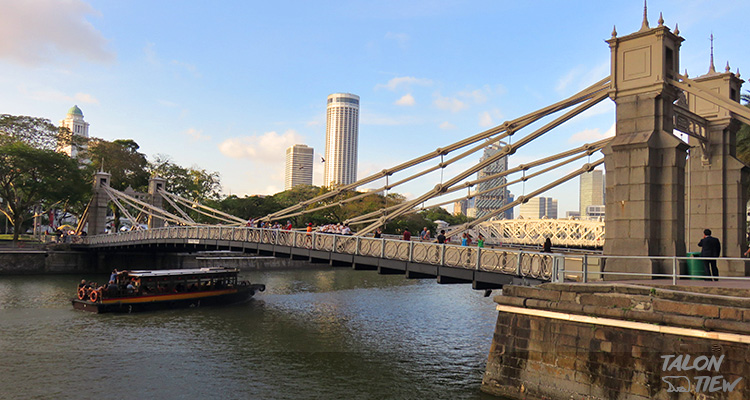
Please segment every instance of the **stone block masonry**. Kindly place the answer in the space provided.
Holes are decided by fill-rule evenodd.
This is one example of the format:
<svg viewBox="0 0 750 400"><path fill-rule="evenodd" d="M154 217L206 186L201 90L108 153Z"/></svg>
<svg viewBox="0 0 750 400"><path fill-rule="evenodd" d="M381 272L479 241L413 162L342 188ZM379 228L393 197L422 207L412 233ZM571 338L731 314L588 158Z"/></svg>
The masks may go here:
<svg viewBox="0 0 750 400"><path fill-rule="evenodd" d="M597 400L697 399L716 400L750 399L750 298L747 290L681 288L618 284L546 284L535 287L505 286L502 295L495 298L499 313L482 385L483 392L515 399L538 400L578 399Z"/></svg>

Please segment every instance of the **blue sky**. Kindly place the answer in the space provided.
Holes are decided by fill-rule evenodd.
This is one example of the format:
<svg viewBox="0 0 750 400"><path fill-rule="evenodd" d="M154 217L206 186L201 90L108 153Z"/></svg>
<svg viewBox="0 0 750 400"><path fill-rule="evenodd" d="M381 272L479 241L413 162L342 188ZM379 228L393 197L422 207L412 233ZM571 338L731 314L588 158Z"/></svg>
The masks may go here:
<svg viewBox="0 0 750 400"><path fill-rule="evenodd" d="M326 95L339 91L361 96L359 163L360 178L551 104L608 75L610 51L606 43L615 25L620 36L639 30L644 6L641 1L355 1L343 2L321 1L160 1L0 0L0 113L46 117L57 123L74 103L83 110L91 135L109 140L132 137L149 157L165 153L181 164L220 172L225 194L271 194L283 189L284 149L292 144L303 143L324 154ZM673 29L676 22L685 41L681 49L681 70L693 77L708 72L709 36L713 33L717 69L722 71L727 62L750 75L747 24L750 1L651 1L648 14L653 27L662 10L666 25ZM556 130L511 157L511 167L601 138L613 132L614 108L610 100ZM548 193L559 200L560 215L578 208L577 180ZM433 187L441 178L439 172L397 191L414 197ZM544 181L511 187L517 196L556 178L552 175ZM444 172L443 180L479 160L479 155ZM315 184L322 182L323 164L315 163Z"/></svg>

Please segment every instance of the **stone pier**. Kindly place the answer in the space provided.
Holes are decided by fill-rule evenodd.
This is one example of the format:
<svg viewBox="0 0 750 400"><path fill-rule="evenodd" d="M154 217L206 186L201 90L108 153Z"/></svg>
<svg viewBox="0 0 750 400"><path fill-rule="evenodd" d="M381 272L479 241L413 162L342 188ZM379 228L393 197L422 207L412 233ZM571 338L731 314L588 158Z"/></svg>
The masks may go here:
<svg viewBox="0 0 750 400"><path fill-rule="evenodd" d="M625 284L545 284L535 287L505 286L502 295L495 298L499 314L482 386L484 392L516 399L536 400L603 399L610 400L693 399L750 399L750 289L710 287L662 287Z"/></svg>

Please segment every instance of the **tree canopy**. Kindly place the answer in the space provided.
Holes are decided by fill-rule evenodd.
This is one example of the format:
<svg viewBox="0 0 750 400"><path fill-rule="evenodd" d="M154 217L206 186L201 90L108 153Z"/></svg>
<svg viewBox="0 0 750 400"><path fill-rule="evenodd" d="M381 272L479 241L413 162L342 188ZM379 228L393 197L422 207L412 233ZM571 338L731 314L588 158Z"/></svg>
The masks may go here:
<svg viewBox="0 0 750 400"><path fill-rule="evenodd" d="M80 202L89 193L88 186L79 169L77 161L65 154L46 149L39 149L19 140L13 140L0 143L0 210L8 219L14 227L14 235L13 240L17 241L25 222L31 215L31 211L35 205L50 206L55 203L64 202Z"/></svg>

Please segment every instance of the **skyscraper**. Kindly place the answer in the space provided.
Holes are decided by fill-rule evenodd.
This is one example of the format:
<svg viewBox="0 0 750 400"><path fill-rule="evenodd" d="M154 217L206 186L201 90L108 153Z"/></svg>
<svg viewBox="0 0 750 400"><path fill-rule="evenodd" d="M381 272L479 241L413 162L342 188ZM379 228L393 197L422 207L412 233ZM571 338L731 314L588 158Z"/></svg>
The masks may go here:
<svg viewBox="0 0 750 400"><path fill-rule="evenodd" d="M587 210L589 206L599 206L605 204L604 193L604 176L602 170L593 170L593 171L581 174L580 177L579 204L580 219L588 219L589 214Z"/></svg>
<svg viewBox="0 0 750 400"><path fill-rule="evenodd" d="M73 135L88 139L89 137L89 123L84 121L84 117L80 108L76 105L75 105L69 109L65 119L60 121L60 126L63 127L68 128ZM59 151L63 152L74 158L77 158L79 152L85 150L87 146L85 143L80 146L78 146L73 143L64 143L59 145Z"/></svg>
<svg viewBox="0 0 750 400"><path fill-rule="evenodd" d="M328 96L327 105L326 144L324 160L325 164L323 186L336 186L354 183L357 179L358 120L359 108L359 96L347 93L335 93Z"/></svg>
<svg viewBox="0 0 750 400"><path fill-rule="evenodd" d="M480 218L500 208L509 203L510 193L506 187L502 187L476 196L476 217ZM508 169L508 160L507 156L503 156L485 167L478 172L477 178L481 179L494 174L502 173ZM507 181L505 176L491 179L481 182L477 186L477 191L481 192L504 185ZM480 161L483 161L498 154L501 151L503 142L489 144L485 149ZM497 219L512 218L512 209L494 217Z"/></svg>
<svg viewBox="0 0 750 400"><path fill-rule="evenodd" d="M285 190L288 190L298 185L312 185L313 173L313 162L314 152L313 148L307 146L302 144L296 144L286 149L285 182Z"/></svg>
<svg viewBox="0 0 750 400"><path fill-rule="evenodd" d="M547 197L535 197L528 200L528 202L521 204L519 208L519 217L526 219L539 219L544 218L557 219L558 210L557 212L558 205L558 201L555 199Z"/></svg>

